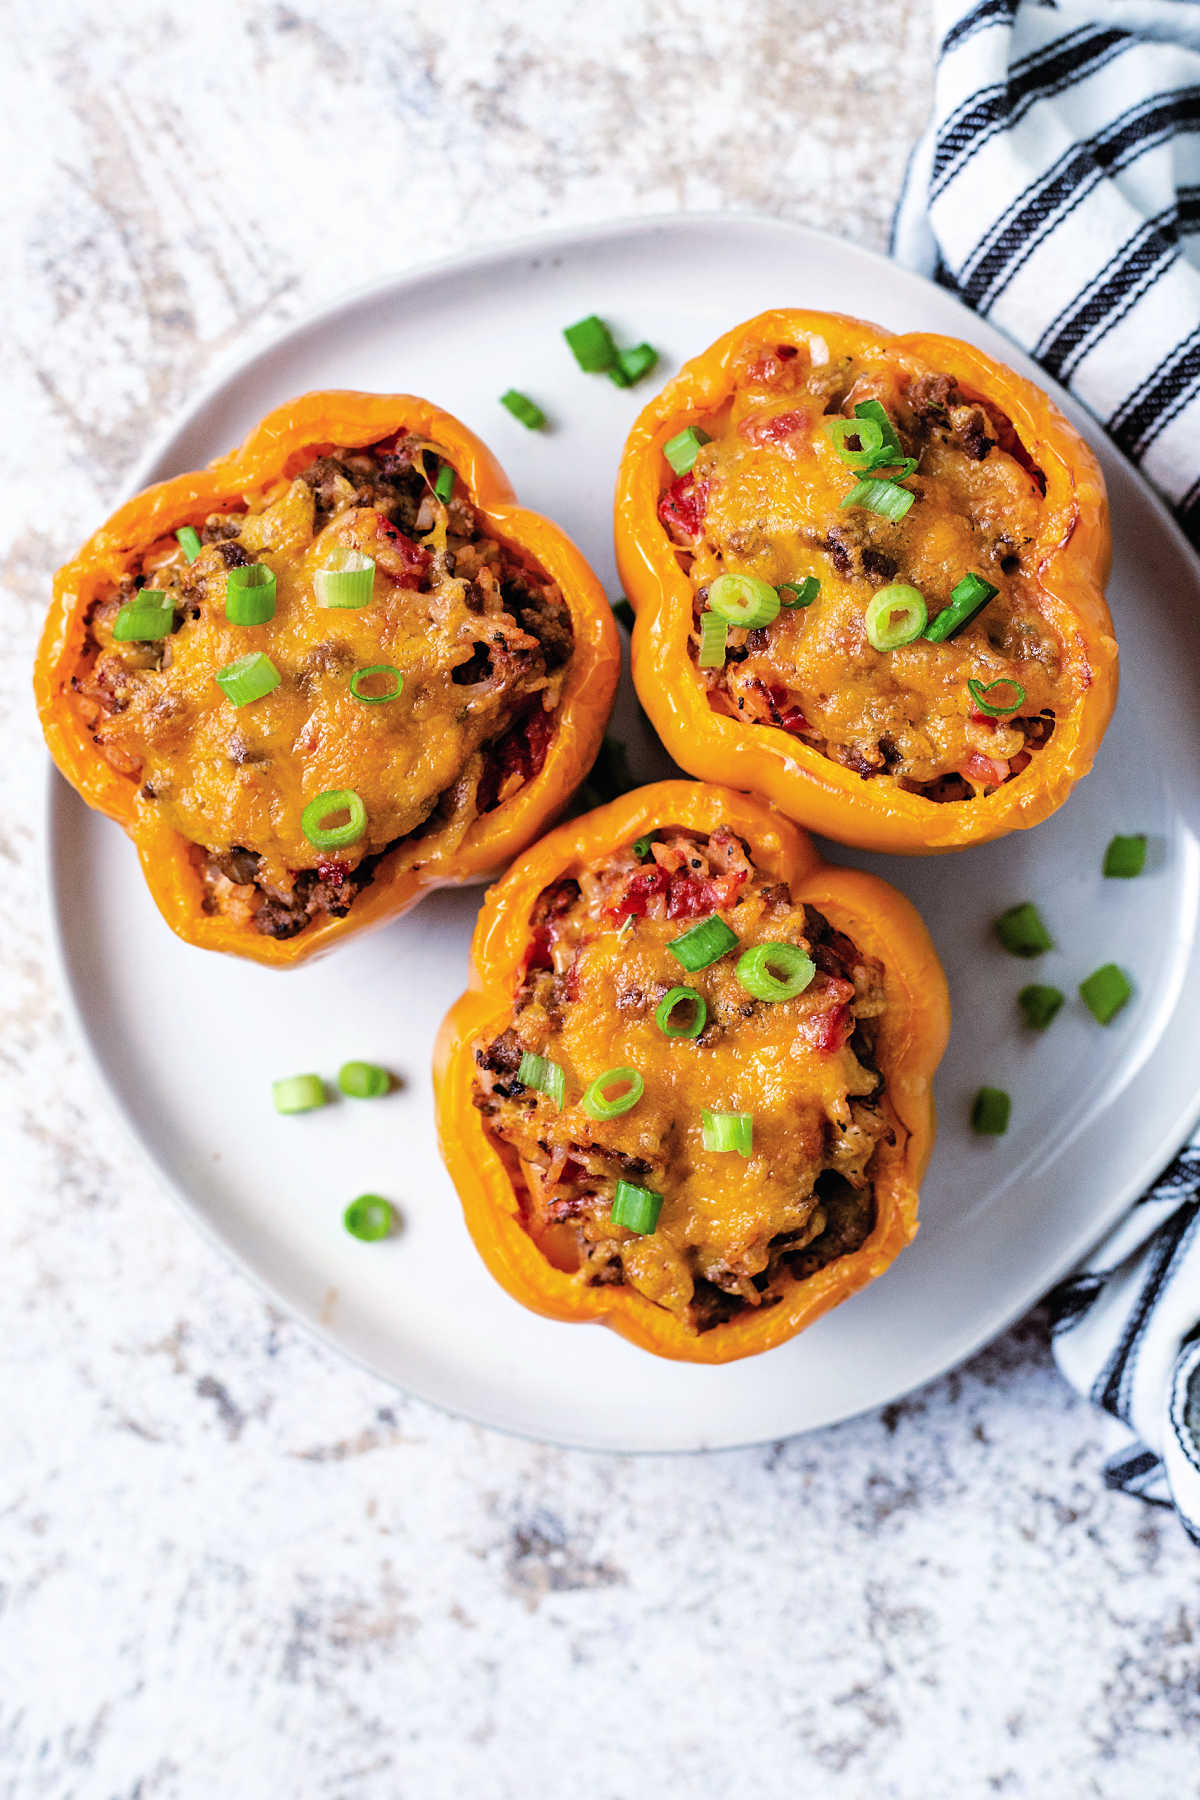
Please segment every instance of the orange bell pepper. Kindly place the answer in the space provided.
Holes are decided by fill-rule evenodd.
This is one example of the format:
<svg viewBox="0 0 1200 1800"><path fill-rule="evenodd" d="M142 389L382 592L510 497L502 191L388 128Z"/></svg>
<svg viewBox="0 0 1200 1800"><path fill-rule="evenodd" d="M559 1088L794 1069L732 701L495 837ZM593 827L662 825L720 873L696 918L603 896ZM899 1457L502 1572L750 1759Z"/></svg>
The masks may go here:
<svg viewBox="0 0 1200 1800"><path fill-rule="evenodd" d="M1105 489L1098 464L1084 441L1039 388L963 341L925 334L891 336L876 326L834 314L780 309L740 325L687 364L641 414L627 440L616 489L616 557L626 592L638 613L631 652L638 696L668 750L692 775L727 781L768 797L792 818L839 841L878 851L923 853L956 849L1038 823L1055 810L1090 767L1116 701L1117 650L1103 591L1111 549ZM1022 489L1022 518L1033 518L1032 542L1020 544L1023 598L1060 645L1053 733L1016 767L988 762L986 733L997 721L976 717L971 726L982 742L965 771L976 785L975 797L941 801L899 785L884 766L856 770L802 740L805 708L797 703L795 729L717 709L690 649L695 589L658 511L675 478L663 447L688 425L719 437L752 380L786 387L796 357L836 377L839 364L868 390L903 393L917 377L950 376L964 402L981 404L1004 457L1004 481L977 502L997 532L1006 526L1004 493ZM769 566L772 531L772 454L789 427L800 426L787 450L821 483L822 516L810 518L813 567L837 581L825 559L827 523L866 517L836 509L856 477L817 441L829 420L796 413L739 421L741 455L747 442L773 446L761 452L763 474L746 515L744 541ZM945 654L962 646L918 644L908 667L943 683L943 709L957 713L967 734L969 657L956 669ZM942 567L932 526L921 546L924 569L948 590L970 566L958 561L974 525L942 539ZM867 641L851 648L840 634L819 674L817 701L846 694L850 660ZM903 526L871 524L874 544L897 545L921 514L920 498ZM992 463L968 462L969 478L985 484ZM817 608L789 630L807 632L822 610Z"/></svg>
<svg viewBox="0 0 1200 1800"><path fill-rule="evenodd" d="M932 1079L949 1033L949 1005L945 979L926 929L910 903L876 876L824 863L808 837L763 801L726 788L669 780L636 790L589 814L563 823L520 858L488 895L474 934L469 987L448 1013L436 1043L434 1069L438 1130L442 1154L460 1196L469 1231L490 1272L513 1297L532 1310L558 1320L600 1322L658 1356L713 1364L753 1355L783 1342L884 1271L916 1233L919 1183L935 1137ZM874 1054L885 1084L882 1106L893 1132L879 1141L874 1168L876 1223L862 1246L787 1286L781 1301L695 1333L679 1317L629 1285L586 1285L579 1273L553 1265L525 1227L520 1175L473 1102L476 1047L490 1043L511 1019L514 994L525 972L533 909L545 888L605 858L647 832L675 827L707 835L721 824L730 827L746 844L756 867L789 887L793 903L812 903L865 954L881 959L886 1005Z"/></svg>
<svg viewBox="0 0 1200 1800"><path fill-rule="evenodd" d="M58 574L36 662L34 688L46 742L60 771L86 802L122 825L137 847L147 883L164 918L181 937L201 947L231 952L274 966L290 966L337 944L350 934L401 914L436 887L475 881L499 870L561 811L595 758L612 703L621 660L608 599L582 555L553 522L516 504L511 487L496 458L465 425L424 399L330 390L292 400L261 420L242 445L206 468L161 482L122 505ZM72 684L85 650L89 608L183 526L201 527L208 516L295 474L322 450L369 446L402 431L428 440L449 459L490 534L512 546L558 584L573 623L574 648L543 765L516 792L476 818L459 844L439 854L418 838L389 850L344 918L327 915L295 936L278 941L224 914L205 912L198 848L167 823L134 778L122 772L98 750Z"/></svg>

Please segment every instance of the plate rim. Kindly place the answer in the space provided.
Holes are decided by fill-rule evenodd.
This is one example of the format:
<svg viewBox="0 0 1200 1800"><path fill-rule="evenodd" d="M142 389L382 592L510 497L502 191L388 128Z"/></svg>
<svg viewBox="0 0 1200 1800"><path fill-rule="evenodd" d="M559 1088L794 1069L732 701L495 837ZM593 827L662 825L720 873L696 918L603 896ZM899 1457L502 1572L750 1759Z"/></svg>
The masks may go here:
<svg viewBox="0 0 1200 1800"><path fill-rule="evenodd" d="M302 1330L375 1379L443 1413L530 1443L545 1443L598 1455L685 1456L772 1443L776 1436L722 1436L711 1441L659 1446L577 1437L558 1428L553 1435L475 1411L470 1405L419 1395L281 1288L223 1233L142 1134L127 1102L109 1075L86 1018L69 961L61 889L56 873L61 852L65 805L79 798L44 751L42 909L52 971L71 1038L134 1151L209 1244ZM1034 360L1001 326L972 312L957 296L875 248L795 220L751 210L713 209L619 216L496 239L469 253L438 257L336 294L286 323L252 330L239 348L231 349L192 399L172 415L118 485L119 496L140 491L174 440L252 365L286 343L346 312L444 276L463 275L551 249L573 250L598 241L706 228L764 228L867 260L883 272L897 269L952 302L965 318L998 333L1022 359ZM1072 1234L1070 1248L1042 1267L1035 1282L1019 1284L1019 1296L982 1324L912 1361L898 1383L860 1405L792 1428L784 1438L827 1429L897 1402L965 1363L1012 1326L1113 1228L1137 1196L1187 1141L1200 1115L1200 1099L1183 1105L1169 1132L1164 1128L1129 1178ZM1142 472L1105 433L1106 445L1200 581L1200 558L1166 504ZM1104 425L1053 378L1039 370L1037 381L1066 414L1079 413L1100 433Z"/></svg>

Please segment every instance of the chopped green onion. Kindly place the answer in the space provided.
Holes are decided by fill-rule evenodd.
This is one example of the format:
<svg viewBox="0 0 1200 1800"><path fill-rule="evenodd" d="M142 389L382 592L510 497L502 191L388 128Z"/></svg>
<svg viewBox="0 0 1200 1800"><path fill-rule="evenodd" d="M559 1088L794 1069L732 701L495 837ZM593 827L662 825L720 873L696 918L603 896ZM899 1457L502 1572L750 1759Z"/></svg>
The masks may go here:
<svg viewBox="0 0 1200 1800"><path fill-rule="evenodd" d="M986 1086L980 1089L973 1104L971 1115L971 1127L978 1135L1003 1135L1008 1127L1011 1109L1010 1097L1004 1090Z"/></svg>
<svg viewBox="0 0 1200 1800"><path fill-rule="evenodd" d="M357 609L370 603L373 597L375 565L374 559L348 546L340 546L331 553L329 561L314 573L314 587L318 601L324 608Z"/></svg>
<svg viewBox="0 0 1200 1800"><path fill-rule="evenodd" d="M518 421L531 430L541 429L546 424L546 415L539 405L521 391L510 388L500 396L500 402Z"/></svg>
<svg viewBox="0 0 1200 1800"><path fill-rule="evenodd" d="M524 1052L517 1073L517 1080L525 1087L546 1093L554 1102L558 1110L562 1110L565 1094L565 1073L561 1066L554 1061L529 1052Z"/></svg>
<svg viewBox="0 0 1200 1800"><path fill-rule="evenodd" d="M658 359L658 352L650 344L643 343L633 347L617 351L615 361L607 372L616 385L623 387L634 385L656 366Z"/></svg>
<svg viewBox="0 0 1200 1800"><path fill-rule="evenodd" d="M741 628L752 629L770 624L779 614L781 602L776 589L767 582L749 575L725 573L715 578L708 587L708 607L731 625Z"/></svg>
<svg viewBox="0 0 1200 1800"><path fill-rule="evenodd" d="M696 972L711 965L737 946L739 941L737 936L719 915L713 914L699 922L679 937L667 943L666 948L688 972Z"/></svg>
<svg viewBox="0 0 1200 1800"><path fill-rule="evenodd" d="M866 632L872 647L880 652L889 652L915 641L923 632L927 622L927 609L923 595L914 587L901 583L894 583L877 591L868 604L865 615Z"/></svg>
<svg viewBox="0 0 1200 1800"><path fill-rule="evenodd" d="M194 562L201 551L202 545L199 535L191 525L179 529L175 534L189 564Z"/></svg>
<svg viewBox="0 0 1200 1800"><path fill-rule="evenodd" d="M1133 994L1133 986L1123 971L1116 964L1108 964L1097 969L1080 984L1079 991L1085 1004L1099 1023L1107 1025L1125 1005Z"/></svg>
<svg viewBox="0 0 1200 1800"><path fill-rule="evenodd" d="M707 1022L707 1007L703 996L694 989L686 986L678 986L670 989L658 1004L655 1015L658 1026L667 1037L694 1039L699 1037ZM682 1023L677 1022L674 1016L677 1010L682 1007L690 1009L690 1016Z"/></svg>
<svg viewBox="0 0 1200 1800"><path fill-rule="evenodd" d="M439 470L434 486L435 496L444 503L449 501L454 493L456 481L455 471L449 463L443 462Z"/></svg>
<svg viewBox="0 0 1200 1800"><path fill-rule="evenodd" d="M990 716L998 717L1018 711L1026 703L1026 689L1014 678L1000 677L985 685L976 678L969 678L967 685L970 696L978 710ZM995 694L996 690L1008 690L1010 698L990 701L987 696Z"/></svg>
<svg viewBox="0 0 1200 1800"><path fill-rule="evenodd" d="M346 1208L343 1215L343 1224L349 1234L364 1242L375 1242L386 1238L393 1230L395 1215L393 1207L386 1199L374 1194L365 1194L357 1197Z"/></svg>
<svg viewBox="0 0 1200 1800"><path fill-rule="evenodd" d="M725 664L729 626L726 621L715 612L705 610L701 615L698 666L702 668L718 668Z"/></svg>
<svg viewBox="0 0 1200 1800"><path fill-rule="evenodd" d="M278 1113L288 1115L315 1109L326 1105L328 1098L324 1082L317 1074L303 1074L273 1081L272 1092L275 1109Z"/></svg>
<svg viewBox="0 0 1200 1800"><path fill-rule="evenodd" d="M392 665L369 665L356 670L351 677L349 686L352 696L364 704L378 704L388 702L398 698L403 689L404 679L401 671ZM391 677L391 684L387 691L374 694L362 692L361 682L376 676Z"/></svg>
<svg viewBox="0 0 1200 1800"><path fill-rule="evenodd" d="M995 932L1006 950L1017 956L1031 958L1053 948L1053 941L1036 907L1031 903L1021 903L1006 910L995 922Z"/></svg>
<svg viewBox="0 0 1200 1800"><path fill-rule="evenodd" d="M836 453L847 466L855 470L866 470L877 466L885 443L885 433L879 422L868 417L851 419L837 416L829 422L829 431ZM859 449L848 447L847 439L853 436L859 439Z"/></svg>
<svg viewBox="0 0 1200 1800"><path fill-rule="evenodd" d="M623 1227L639 1235L651 1235L655 1230L663 1203L663 1195L620 1179L616 1184L610 1218L614 1225Z"/></svg>
<svg viewBox="0 0 1200 1800"><path fill-rule="evenodd" d="M631 1110L643 1096L644 1082L642 1076L633 1068L615 1067L597 1077L587 1088L580 1103L585 1113L594 1120L601 1121L621 1116Z"/></svg>
<svg viewBox="0 0 1200 1800"><path fill-rule="evenodd" d="M639 862L644 863L652 859L652 851L651 847L654 840L655 834L650 832L636 839L631 846L633 853Z"/></svg>
<svg viewBox="0 0 1200 1800"><path fill-rule="evenodd" d="M820 591L820 579L810 575L798 580L781 584L777 590L781 605L784 609L806 608L814 602Z"/></svg>
<svg viewBox="0 0 1200 1800"><path fill-rule="evenodd" d="M116 615L112 629L115 641L154 641L170 635L174 629L175 619L174 607L160 591L145 589L134 599L123 604Z"/></svg>
<svg viewBox="0 0 1200 1800"><path fill-rule="evenodd" d="M737 1112L715 1112L702 1108L702 1145L707 1151L736 1153L745 1158L752 1154L753 1114Z"/></svg>
<svg viewBox="0 0 1200 1800"><path fill-rule="evenodd" d="M1124 836L1118 835L1113 837L1106 850L1103 865L1104 877L1133 878L1142 874L1145 865L1147 846L1147 835L1143 833Z"/></svg>
<svg viewBox="0 0 1200 1800"><path fill-rule="evenodd" d="M668 440L663 449L664 456L676 474L681 475L690 472L702 447L710 441L708 434L698 427L687 427Z"/></svg>
<svg viewBox="0 0 1200 1800"><path fill-rule="evenodd" d="M929 641L939 642L946 641L963 629L999 590L983 578L973 573L968 573L952 588L949 604L935 615L925 634Z"/></svg>
<svg viewBox="0 0 1200 1800"><path fill-rule="evenodd" d="M364 1099L382 1097L391 1090L391 1077L387 1070L380 1066L364 1061L355 1060L344 1063L339 1071L338 1084L341 1091L345 1096Z"/></svg>
<svg viewBox="0 0 1200 1800"><path fill-rule="evenodd" d="M636 616L633 608L628 599L622 596L612 603L612 611L618 622L624 626L627 630L632 631Z"/></svg>
<svg viewBox="0 0 1200 1800"><path fill-rule="evenodd" d="M1016 998L1025 1024L1032 1029L1045 1030L1063 1005L1065 997L1062 991L1053 986L1032 984L1020 990Z"/></svg>
<svg viewBox="0 0 1200 1800"><path fill-rule="evenodd" d="M607 325L597 315L591 315L564 329L563 335L579 367L587 373L596 373L609 370L617 360L617 348Z"/></svg>
<svg viewBox="0 0 1200 1800"><path fill-rule="evenodd" d="M860 507L897 523L911 508L916 497L911 491L900 486L894 479L864 478L856 483L840 503L842 508Z"/></svg>
<svg viewBox="0 0 1200 1800"><path fill-rule="evenodd" d="M365 805L357 793L348 789L328 791L319 795L306 805L301 816L301 828L309 842L319 849L332 849L345 847L358 841L365 833L367 818ZM321 822L342 812L348 815L344 823L327 827Z"/></svg>
<svg viewBox="0 0 1200 1800"><path fill-rule="evenodd" d="M281 677L277 668L270 658L261 652L253 652L242 656L218 671L215 680L226 696L235 707L241 707L261 699L280 685Z"/></svg>
<svg viewBox="0 0 1200 1800"><path fill-rule="evenodd" d="M225 613L228 621L239 626L255 626L269 621L274 617L276 608L277 583L275 573L265 565L256 563L230 569L227 576Z"/></svg>
<svg viewBox="0 0 1200 1800"><path fill-rule="evenodd" d="M744 952L737 963L736 976L743 988L755 998L770 1002L779 1002L795 997L809 986L815 975L815 965L811 957L797 946L786 942L772 942L758 945Z"/></svg>

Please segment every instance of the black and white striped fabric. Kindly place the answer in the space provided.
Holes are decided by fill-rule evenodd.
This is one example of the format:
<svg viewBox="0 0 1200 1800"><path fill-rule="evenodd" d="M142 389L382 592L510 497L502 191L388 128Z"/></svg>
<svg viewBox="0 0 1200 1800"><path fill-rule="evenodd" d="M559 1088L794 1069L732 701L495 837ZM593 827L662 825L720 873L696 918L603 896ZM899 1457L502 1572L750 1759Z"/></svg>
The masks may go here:
<svg viewBox="0 0 1200 1800"><path fill-rule="evenodd" d="M1165 497L1193 541L1200 545L1200 0L934 0L940 36L933 120L911 157L893 231L892 255L938 280L1021 344L1084 404ZM1200 1545L1200 1133L1079 1270L1049 1296L1058 1366L1077 1388L1127 1427L1124 1446L1105 1466L1107 1484L1176 1509L1192 1539Z"/></svg>

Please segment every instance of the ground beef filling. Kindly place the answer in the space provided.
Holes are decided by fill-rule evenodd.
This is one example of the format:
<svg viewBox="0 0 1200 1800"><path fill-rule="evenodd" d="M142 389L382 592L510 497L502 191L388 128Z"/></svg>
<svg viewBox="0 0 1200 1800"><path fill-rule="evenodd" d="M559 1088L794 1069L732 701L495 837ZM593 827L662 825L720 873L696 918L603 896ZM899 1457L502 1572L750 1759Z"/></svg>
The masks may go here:
<svg viewBox="0 0 1200 1800"><path fill-rule="evenodd" d="M744 843L724 827L707 838L681 831L659 832L644 863L629 849L544 891L535 910L527 964L507 1027L476 1047L475 1102L514 1179L527 1229L549 1260L591 1285L625 1284L700 1332L782 1299L790 1284L860 1247L875 1226L875 1152L892 1134L875 1057L876 1032L885 1006L882 968L812 906L794 904L787 888L756 871ZM783 940L806 948L818 970L808 989L789 1001L756 1001L738 982L734 953L696 973L685 973L666 947L697 919L718 911L744 945ZM579 1103L590 1081L615 1066L635 1068L645 1089L637 1106L613 1119L593 1121ZM698 1039L666 1038L655 1021L655 1007L670 987L692 985L707 1001L707 1024ZM621 1178L665 1196L655 1233L638 1237L610 1221L615 1185ZM753 1114L752 1156L705 1150L700 1125L704 1108ZM564 1070L565 1105L521 1083L518 1071L525 1051L548 1058Z"/></svg>
<svg viewBox="0 0 1200 1800"><path fill-rule="evenodd" d="M209 908L276 938L292 937L326 916L344 917L387 853L411 843L415 858L453 849L479 815L503 803L542 767L574 644L569 612L555 582L491 535L462 494L441 501L432 486L442 462L434 446L404 435L372 447L321 454L238 510L212 515L200 531L202 549L190 565L173 537L159 544L91 609L76 699L102 752L195 848ZM300 819L308 799L344 787L358 793L367 811L367 830L356 844L325 854L306 839ZM336 550L363 551L376 563L372 600L362 608L321 607L313 579ZM237 627L224 614L229 570L260 560L277 574L276 616L261 626ZM176 608L173 634L153 643L115 642L112 628L121 605L144 587L165 592ZM214 679L219 668L254 650L270 656L282 679L272 694L239 709L230 704ZM381 664L403 676L401 694L386 703L365 704L349 691L354 672Z"/></svg>
<svg viewBox="0 0 1200 1800"><path fill-rule="evenodd" d="M1007 418L942 375L902 378L887 362L817 361L808 347L757 345L743 355L731 404L705 424L711 436L691 469L662 493L658 516L696 593L690 654L698 658L699 626L710 582L722 572L750 574L776 585L814 574L822 585L811 607L784 611L765 629L730 629L724 666L701 672L714 710L750 723L774 726L858 774L943 803L969 800L1021 775L1049 738L1064 707L1061 643L1040 605L1039 573L1029 552L1037 534L1045 483ZM859 477L838 458L827 428L832 416L854 417L854 406L870 398L883 403L917 472L905 483L917 499L898 523L841 502ZM933 618L964 574L974 571L999 590L964 631L942 645L922 639L889 653L874 650L867 637L864 612L874 592L896 581L919 589ZM981 709L966 685L973 676L984 686L1002 677L1019 683L1026 696L1014 713L998 718Z"/></svg>

